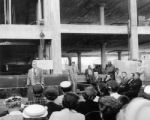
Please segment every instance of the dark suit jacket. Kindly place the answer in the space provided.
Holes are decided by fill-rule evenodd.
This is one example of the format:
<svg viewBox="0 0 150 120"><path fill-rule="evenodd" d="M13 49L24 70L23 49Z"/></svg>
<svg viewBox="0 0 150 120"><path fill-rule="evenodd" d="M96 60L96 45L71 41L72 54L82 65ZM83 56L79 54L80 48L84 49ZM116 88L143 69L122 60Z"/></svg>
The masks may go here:
<svg viewBox="0 0 150 120"><path fill-rule="evenodd" d="M121 93L122 94L127 96L131 99L137 97L139 92L142 85L142 81L139 79L135 79L137 80L130 80L125 84L125 88L127 88L122 91L120 89Z"/></svg>
<svg viewBox="0 0 150 120"><path fill-rule="evenodd" d="M48 102L46 106L48 107L48 116L47 114L48 118L49 118L52 113L53 112L62 110L62 107L52 102Z"/></svg>
<svg viewBox="0 0 150 120"><path fill-rule="evenodd" d="M85 115L90 112L95 111L99 111L99 107L97 102L91 101L87 101L85 102L81 102L79 103L77 111Z"/></svg>

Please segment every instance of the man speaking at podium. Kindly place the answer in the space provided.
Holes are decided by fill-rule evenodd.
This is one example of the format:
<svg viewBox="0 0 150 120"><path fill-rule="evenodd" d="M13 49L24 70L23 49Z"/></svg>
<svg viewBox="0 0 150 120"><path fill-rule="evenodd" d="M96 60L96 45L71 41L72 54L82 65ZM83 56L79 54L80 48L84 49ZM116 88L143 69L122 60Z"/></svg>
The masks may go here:
<svg viewBox="0 0 150 120"><path fill-rule="evenodd" d="M37 67L37 62L38 61L34 60L32 62L32 67L33 68L29 69L27 79L28 94L28 99L29 101L33 100L34 95L33 94L33 86L39 84L43 87L44 87L44 80L43 73L42 69L41 69Z"/></svg>

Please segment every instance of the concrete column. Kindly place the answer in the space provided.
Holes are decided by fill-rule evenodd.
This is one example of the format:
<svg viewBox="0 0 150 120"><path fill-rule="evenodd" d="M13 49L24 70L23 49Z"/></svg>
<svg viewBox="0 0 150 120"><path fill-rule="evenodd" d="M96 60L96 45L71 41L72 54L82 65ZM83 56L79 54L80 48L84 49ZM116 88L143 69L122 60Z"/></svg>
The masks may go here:
<svg viewBox="0 0 150 120"><path fill-rule="evenodd" d="M3 61L3 46L0 46L0 73L1 75Z"/></svg>
<svg viewBox="0 0 150 120"><path fill-rule="evenodd" d="M53 73L56 74L61 74L62 72L62 62L61 55L62 57L61 48L61 39L60 22L60 5L59 0L44 0L44 7L45 5L44 9L45 15L44 13L45 19L45 25L48 25L46 26L52 30L50 32L52 36L52 43L51 41L52 48L52 52L53 68Z"/></svg>
<svg viewBox="0 0 150 120"><path fill-rule="evenodd" d="M42 13L41 4L41 0L38 0L37 3L37 24L40 24L40 20L42 19Z"/></svg>
<svg viewBox="0 0 150 120"><path fill-rule="evenodd" d="M116 52L118 53L118 60L121 60L121 56L122 52L120 51Z"/></svg>
<svg viewBox="0 0 150 120"><path fill-rule="evenodd" d="M105 9L104 11L105 8L105 4L101 4L100 7L100 25L105 25Z"/></svg>
<svg viewBox="0 0 150 120"><path fill-rule="evenodd" d="M72 62L71 56L68 56L68 65L71 66L71 62Z"/></svg>
<svg viewBox="0 0 150 120"><path fill-rule="evenodd" d="M47 43L45 47L46 47L45 53L46 51L46 60L50 60L50 56L51 58L50 53L51 53L50 48L51 46L48 42L48 45Z"/></svg>
<svg viewBox="0 0 150 120"><path fill-rule="evenodd" d="M78 59L78 68L80 74L81 72L81 52L79 52L77 53Z"/></svg>
<svg viewBox="0 0 150 120"><path fill-rule="evenodd" d="M38 48L38 56L39 60L43 60L44 53L43 55L43 48L42 50L41 45L39 45Z"/></svg>
<svg viewBox="0 0 150 120"><path fill-rule="evenodd" d="M137 22L137 0L129 0L129 6L130 10L129 8L130 20L130 36L129 43L130 55L130 59L132 60L135 59L133 60L138 59L139 59L139 48L138 37Z"/></svg>
<svg viewBox="0 0 150 120"><path fill-rule="evenodd" d="M105 69L106 61L107 60L106 57L106 49L107 43L106 42L102 44L101 49L101 61L102 69Z"/></svg>

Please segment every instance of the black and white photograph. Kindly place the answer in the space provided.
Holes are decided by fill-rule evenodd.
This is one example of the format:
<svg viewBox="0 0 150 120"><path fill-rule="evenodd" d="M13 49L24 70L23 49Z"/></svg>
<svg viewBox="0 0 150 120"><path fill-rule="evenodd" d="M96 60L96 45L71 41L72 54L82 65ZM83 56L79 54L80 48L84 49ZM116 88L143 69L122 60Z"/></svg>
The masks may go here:
<svg viewBox="0 0 150 120"><path fill-rule="evenodd" d="M150 0L0 0L0 120L150 120Z"/></svg>

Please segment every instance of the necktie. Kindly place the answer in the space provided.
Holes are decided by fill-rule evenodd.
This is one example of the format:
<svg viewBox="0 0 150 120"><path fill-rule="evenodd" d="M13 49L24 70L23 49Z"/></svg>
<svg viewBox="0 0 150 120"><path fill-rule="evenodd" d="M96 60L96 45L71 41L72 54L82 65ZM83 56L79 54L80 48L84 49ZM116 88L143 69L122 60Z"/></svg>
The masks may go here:
<svg viewBox="0 0 150 120"><path fill-rule="evenodd" d="M36 77L36 69L34 69L34 74Z"/></svg>

